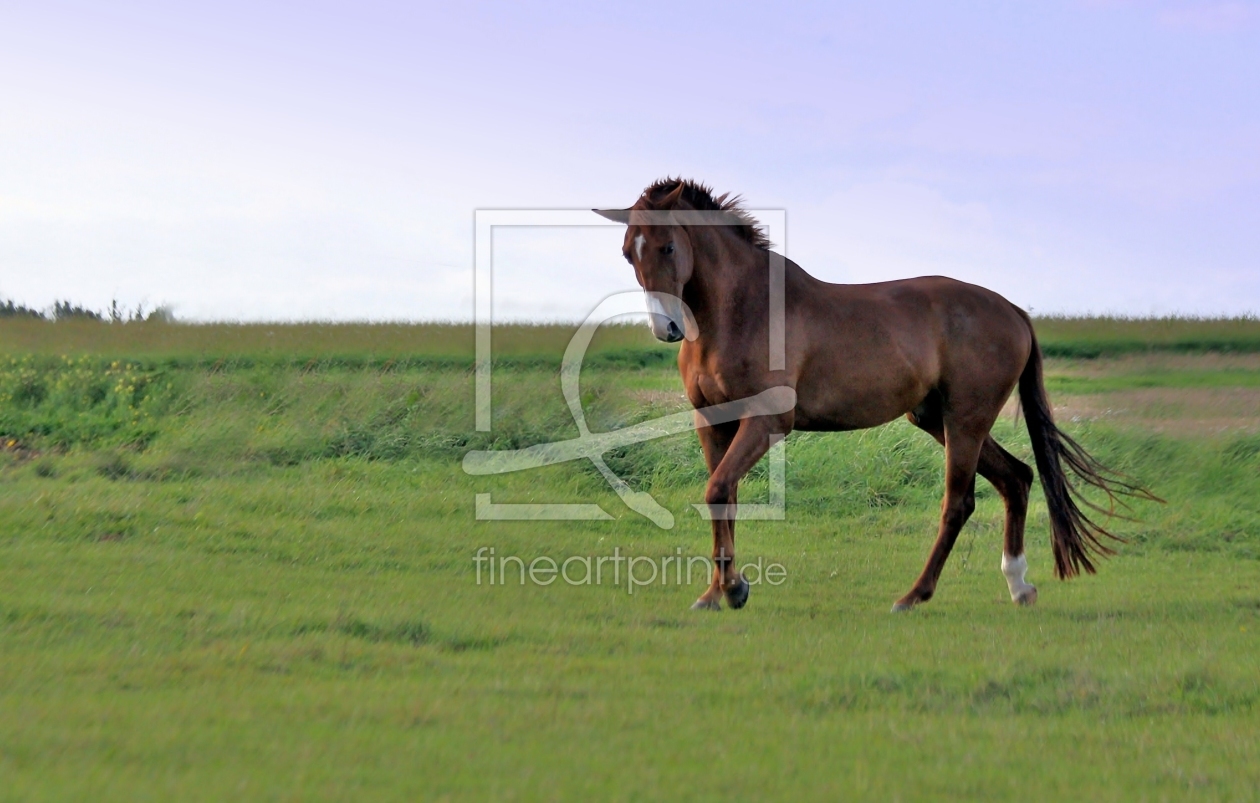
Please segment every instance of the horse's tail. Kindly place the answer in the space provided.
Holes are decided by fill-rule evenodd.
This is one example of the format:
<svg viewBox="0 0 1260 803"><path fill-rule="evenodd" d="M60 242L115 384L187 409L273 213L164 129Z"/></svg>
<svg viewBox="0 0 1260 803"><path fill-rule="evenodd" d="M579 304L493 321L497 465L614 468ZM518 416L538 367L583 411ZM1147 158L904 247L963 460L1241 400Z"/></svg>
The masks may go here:
<svg viewBox="0 0 1260 803"><path fill-rule="evenodd" d="M1089 553L1104 556L1115 553L1102 539L1125 541L1090 519L1076 502L1112 517L1117 502L1126 507L1117 497L1123 496L1163 501L1121 474L1105 467L1085 451L1082 446L1055 425L1044 385L1041 351L1028 316L1019 310L1027 322L1032 339L1031 352L1018 384L1020 402L1024 412L1038 471L1048 507L1056 572L1063 580L1084 571L1093 574L1096 570ZM1109 508L1103 508L1088 501L1070 479L1065 467L1079 480L1104 492L1108 496Z"/></svg>

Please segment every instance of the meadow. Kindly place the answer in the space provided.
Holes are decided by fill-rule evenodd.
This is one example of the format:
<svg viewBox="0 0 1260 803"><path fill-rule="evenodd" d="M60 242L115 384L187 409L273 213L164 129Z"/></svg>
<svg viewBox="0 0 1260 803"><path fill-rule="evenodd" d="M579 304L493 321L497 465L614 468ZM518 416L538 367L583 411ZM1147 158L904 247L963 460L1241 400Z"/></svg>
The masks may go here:
<svg viewBox="0 0 1260 803"><path fill-rule="evenodd" d="M934 535L943 478L939 446L904 421L856 434L796 433L787 440L787 519L739 524L739 561L783 566L783 582L755 584L747 608L713 614L687 610L706 582L677 575L634 586L625 577L578 584L479 575L478 549L530 561L625 555L653 560L707 555L709 528L689 506L702 498L705 474L694 435L674 436L610 452L609 467L675 513L676 527L662 530L626 508L588 462L493 477L466 476L460 462L469 449L514 448L578 434L559 391L558 360L572 330L561 325L496 327L493 431L473 431L472 328L453 324L226 325L0 319L0 799L618 799L936 799L1251 800L1260 794L1260 320L1038 319L1059 422L1101 459L1139 480L1168 502L1138 505L1114 528L1128 539L1096 575L1062 583L1052 578L1044 503L1036 490L1029 521L1029 579L1040 587L1035 608L1012 606L1000 570L1002 505L985 483L933 601L906 615L887 611L918 573ZM670 347L655 344L641 326L601 331L583 370L583 402L593 429L613 429L686 408ZM609 521L476 521L475 498L488 492L495 502L597 502ZM1011 407L993 435L1030 463L1027 438ZM769 491L764 463L743 487L740 501L763 501Z"/></svg>

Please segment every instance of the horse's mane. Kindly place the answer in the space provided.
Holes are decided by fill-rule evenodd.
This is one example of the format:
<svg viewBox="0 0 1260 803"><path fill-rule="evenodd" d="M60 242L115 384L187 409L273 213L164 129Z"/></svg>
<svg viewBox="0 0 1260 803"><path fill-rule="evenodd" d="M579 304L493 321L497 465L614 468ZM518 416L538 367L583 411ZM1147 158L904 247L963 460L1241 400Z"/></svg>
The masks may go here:
<svg viewBox="0 0 1260 803"><path fill-rule="evenodd" d="M666 177L657 181L644 190L641 199L649 208L660 209L657 205L682 186L680 199L696 210L724 212L730 219L730 224L739 236L753 246L762 249L769 249L771 244L761 224L741 206L741 197L725 193L715 197L712 190L702 183L687 179Z"/></svg>

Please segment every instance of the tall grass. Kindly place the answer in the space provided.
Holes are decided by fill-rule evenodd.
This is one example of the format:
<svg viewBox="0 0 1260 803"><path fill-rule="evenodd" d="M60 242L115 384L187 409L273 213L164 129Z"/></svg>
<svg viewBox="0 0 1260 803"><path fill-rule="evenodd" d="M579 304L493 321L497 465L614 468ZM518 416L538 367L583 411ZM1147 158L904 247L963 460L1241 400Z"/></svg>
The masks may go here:
<svg viewBox="0 0 1260 803"><path fill-rule="evenodd" d="M510 355L495 374L492 432L475 432L472 371L461 349L466 328L454 325L294 325L287 328L36 323L43 333L105 331L122 343L162 345L175 357L113 360L95 355L54 357L45 352L0 360L0 449L8 460L49 459L68 454L99 454L101 475L113 478L216 475L344 458L383 462L418 461L454 468L469 449L513 449L578 435L562 396L551 350L562 347L569 333L561 326L509 328L502 344ZM942 460L936 443L901 421L876 430L846 434L795 433L789 441L791 505L806 512L855 514L908 504L931 509L940 494ZM1211 442L1182 442L1084 424L1070 425L1105 462L1151 484L1160 495L1227 492L1234 501L1185 529L1187 539L1208 543L1203 524L1238 535L1248 550L1260 537L1253 529L1260 512L1237 503L1239 476L1258 473L1256 436L1223 436ZM593 430L613 429L686 408L670 349L640 346L648 336L638 327L610 327L582 375L583 404ZM707 476L695 435L686 434L614 450L605 457L611 468L636 488L699 497ZM994 437L1032 463L1024 429L999 421ZM177 356L194 341L225 350L238 343L238 357L197 359ZM324 359L296 357L264 341L273 336L292 347L305 334L309 354L324 349ZM759 499L767 492L764 462L744 482L744 499ZM347 335L347 358L330 357L339 335ZM602 484L589 463L568 467ZM176 333L177 350L153 333ZM1234 374L1210 375L1237 384ZM1245 384L1254 385L1254 374L1242 372ZM249 352L261 342L272 350Z"/></svg>
<svg viewBox="0 0 1260 803"><path fill-rule="evenodd" d="M470 372L438 368L359 370L335 367L309 370L264 366L225 371L156 367L83 358L46 361L25 358L0 365L0 448L21 458L49 459L68 454L99 454L101 475L117 479L224 475L343 458L391 463L419 462L454 471L469 449L511 449L578 436L553 369L527 367L502 369L495 386L493 431L476 433ZM1083 423L1068 426L1103 462L1137 478L1164 497L1222 497L1228 504L1199 503L1197 519L1175 529L1180 543L1228 545L1211 533L1230 533L1234 548L1254 551L1260 540L1260 506L1239 499L1260 499L1260 439L1238 434L1210 441L1175 440ZM859 433L794 433L789 440L789 498L795 510L812 515L852 515L904 506L933 510L941 492L943 458L936 442L903 421ZM583 404L593 430L614 429L686 408L675 372L665 365L645 368L597 367L583 374ZM701 498L707 474L695 435L687 433L614 450L606 456L610 468L638 489ZM1024 427L1003 419L993 435L1026 462L1033 462ZM742 498L755 502L767 493L764 460L744 482ZM564 468L602 484L591 464L582 461ZM993 495L986 483L977 484L981 499Z"/></svg>

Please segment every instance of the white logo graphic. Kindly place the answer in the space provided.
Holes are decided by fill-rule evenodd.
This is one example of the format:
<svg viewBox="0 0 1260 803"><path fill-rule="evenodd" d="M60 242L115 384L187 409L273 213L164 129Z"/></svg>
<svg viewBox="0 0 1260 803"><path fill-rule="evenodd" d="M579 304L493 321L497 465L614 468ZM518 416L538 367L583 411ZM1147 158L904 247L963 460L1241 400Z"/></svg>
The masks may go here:
<svg viewBox="0 0 1260 803"><path fill-rule="evenodd" d="M644 291L636 290L609 295L590 313L566 348L561 367L561 389L579 432L578 438L540 444L517 450L468 452L462 466L469 475L503 474L588 458L627 506L666 530L674 527L674 516L648 493L634 490L608 467L603 456L611 450L708 426L732 422L748 417L786 413L795 407L796 393L791 387L772 387L754 396L697 410L677 413L609 432L591 433L580 400L580 370L585 353L598 327L612 318L643 312ZM496 225L619 225L592 221L588 212L524 210L518 212L478 211L476 250L476 424L479 431L490 431L490 311L491 307L490 254L492 228ZM782 435L772 435L769 453L769 504L693 505L703 518L783 520L785 508L786 460ZM476 494L477 520L592 520L613 518L597 504L494 504L489 493ZM770 262L770 355L772 368L783 368L783 257L773 253ZM682 299L662 293L646 293L650 308L681 306L684 314L686 339L693 340L700 334L694 318ZM727 219L719 215L708 218L689 212L687 225L727 225ZM777 239L782 243L786 232L783 224Z"/></svg>

